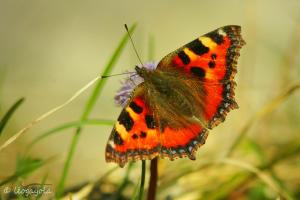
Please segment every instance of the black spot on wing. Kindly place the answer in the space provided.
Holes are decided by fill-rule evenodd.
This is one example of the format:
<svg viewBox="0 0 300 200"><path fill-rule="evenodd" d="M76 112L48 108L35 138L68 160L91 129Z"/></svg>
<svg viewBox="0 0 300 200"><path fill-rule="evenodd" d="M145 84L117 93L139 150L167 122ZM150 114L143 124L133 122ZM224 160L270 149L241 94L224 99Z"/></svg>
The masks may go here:
<svg viewBox="0 0 300 200"><path fill-rule="evenodd" d="M215 61L211 60L211 62L210 60L208 64L209 68L214 68L215 66Z"/></svg>
<svg viewBox="0 0 300 200"><path fill-rule="evenodd" d="M178 53L178 57L181 59L182 63L186 65L190 63L190 59L188 55L185 55L187 54L183 51L181 51Z"/></svg>
<svg viewBox="0 0 300 200"><path fill-rule="evenodd" d="M129 131L131 130L134 123L133 119L130 117L129 113L125 110L123 110L120 115L118 119L118 122L125 127L126 130Z"/></svg>
<svg viewBox="0 0 300 200"><path fill-rule="evenodd" d="M211 53L211 57L214 61L217 57L217 56L214 52L212 55Z"/></svg>
<svg viewBox="0 0 300 200"><path fill-rule="evenodd" d="M146 138L147 134L146 132L142 131L141 132L140 137L142 138Z"/></svg>
<svg viewBox="0 0 300 200"><path fill-rule="evenodd" d="M203 68L199 67L191 67L190 71L192 71L190 72L200 78L204 78L205 76L205 70Z"/></svg>
<svg viewBox="0 0 300 200"><path fill-rule="evenodd" d="M147 127L147 128L152 129L154 129L156 127L155 122L152 116L150 115L146 115L145 118L146 123Z"/></svg>
<svg viewBox="0 0 300 200"><path fill-rule="evenodd" d="M132 137L133 139L137 139L138 137L138 135L137 134L133 134Z"/></svg>
<svg viewBox="0 0 300 200"><path fill-rule="evenodd" d="M205 35L208 37L212 39L213 41L219 45L223 43L224 41L224 40L223 36L218 33L219 32L214 31L212 32L211 32Z"/></svg>
<svg viewBox="0 0 300 200"><path fill-rule="evenodd" d="M116 130L114 133L113 140L116 145L123 145L124 143L124 142L120 135Z"/></svg>
<svg viewBox="0 0 300 200"><path fill-rule="evenodd" d="M195 39L195 40L188 44L187 46L191 51L200 56L201 55L205 54L205 53L209 52L209 48L203 45L201 41L199 39Z"/></svg>
<svg viewBox="0 0 300 200"><path fill-rule="evenodd" d="M132 101L129 105L129 106L134 112L138 114L142 113L143 109L143 108L136 104L136 103Z"/></svg>

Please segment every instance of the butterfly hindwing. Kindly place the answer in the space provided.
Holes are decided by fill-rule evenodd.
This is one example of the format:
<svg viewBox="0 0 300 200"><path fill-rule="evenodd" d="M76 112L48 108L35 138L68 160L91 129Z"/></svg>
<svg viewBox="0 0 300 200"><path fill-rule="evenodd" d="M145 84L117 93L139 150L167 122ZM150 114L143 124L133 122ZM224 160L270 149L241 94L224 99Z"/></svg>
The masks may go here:
<svg viewBox="0 0 300 200"><path fill-rule="evenodd" d="M198 148L204 144L208 135L208 131L204 128L198 123L194 123L196 124L189 124L189 126L179 128L175 129L171 127L165 127L164 131L161 134L161 156L164 157L168 157L171 161L175 158L182 157L188 157L192 160L195 160L195 153Z"/></svg>
<svg viewBox="0 0 300 200"><path fill-rule="evenodd" d="M234 91L235 83L233 80L236 70L237 59L239 55L239 51L241 47L245 43L240 34L241 30L239 26L231 25L219 28L196 39L173 52L163 58L158 65L157 69L162 70L168 70L174 67L179 69L188 74L198 77L205 91L204 99L203 100L205 104L204 117L208 122L208 128L212 128L224 120L227 113L230 110L238 107L234 99Z"/></svg>
<svg viewBox="0 0 300 200"><path fill-rule="evenodd" d="M127 106L123 109L113 129L106 147L106 161L111 162L117 162L120 166L124 166L127 161L136 160L147 159L151 159L159 154L159 134L155 126L152 112L146 104L144 100L144 95L135 91L135 93L139 93L135 95L129 102Z"/></svg>

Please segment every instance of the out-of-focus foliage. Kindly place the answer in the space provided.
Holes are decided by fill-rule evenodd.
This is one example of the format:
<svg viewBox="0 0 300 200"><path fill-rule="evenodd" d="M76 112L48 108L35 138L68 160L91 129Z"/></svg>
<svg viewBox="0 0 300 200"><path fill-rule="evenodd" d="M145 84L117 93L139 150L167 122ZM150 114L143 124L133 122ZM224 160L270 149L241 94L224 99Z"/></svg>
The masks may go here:
<svg viewBox="0 0 300 200"><path fill-rule="evenodd" d="M12 116L13 114L22 103L24 100L24 98L22 98L20 99L13 104L5 114L0 121L0 137L1 135L2 134L5 127L7 123Z"/></svg>

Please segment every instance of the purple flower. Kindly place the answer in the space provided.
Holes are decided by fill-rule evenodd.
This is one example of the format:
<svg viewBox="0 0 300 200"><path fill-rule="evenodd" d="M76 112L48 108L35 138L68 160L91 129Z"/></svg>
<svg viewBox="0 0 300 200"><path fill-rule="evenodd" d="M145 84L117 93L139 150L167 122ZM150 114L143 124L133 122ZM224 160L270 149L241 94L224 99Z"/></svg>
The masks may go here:
<svg viewBox="0 0 300 200"><path fill-rule="evenodd" d="M121 87L116 94L114 98L116 105L124 107L127 103L127 102L130 98L130 96L135 87L144 81L144 79L137 74L135 74L137 73L129 75L124 81L121 81L122 86ZM144 67L150 70L155 70L157 66L157 63L155 62L147 62L149 63L145 63L144 66L138 65L139 68Z"/></svg>

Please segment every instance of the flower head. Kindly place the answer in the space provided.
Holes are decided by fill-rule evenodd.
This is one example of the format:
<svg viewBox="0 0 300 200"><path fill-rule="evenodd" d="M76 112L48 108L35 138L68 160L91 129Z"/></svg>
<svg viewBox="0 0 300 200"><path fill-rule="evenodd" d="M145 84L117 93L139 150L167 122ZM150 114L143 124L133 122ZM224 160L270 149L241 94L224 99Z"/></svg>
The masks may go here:
<svg viewBox="0 0 300 200"><path fill-rule="evenodd" d="M137 85L141 84L144 80L144 79L137 74L136 73L128 76L125 80L121 82L122 86L121 87L116 94L114 98L116 105L124 107L127 103L127 102L130 98L130 96L133 91ZM144 67L150 70L155 70L157 66L157 63L155 62L147 62L149 63L145 63L142 67L142 65L137 65L139 68Z"/></svg>

